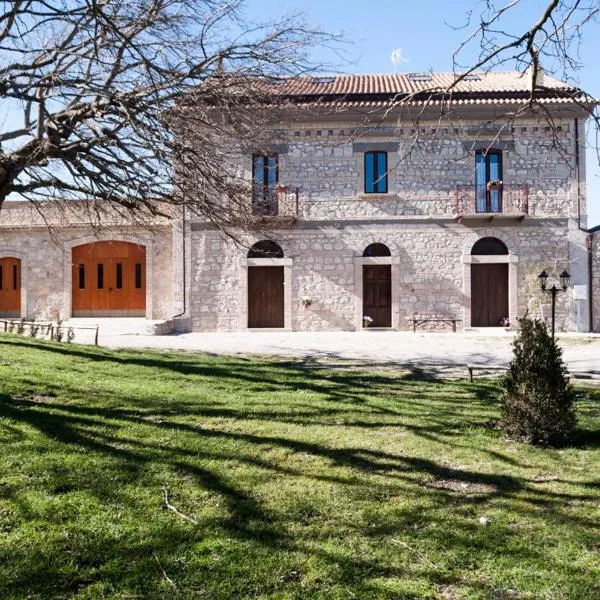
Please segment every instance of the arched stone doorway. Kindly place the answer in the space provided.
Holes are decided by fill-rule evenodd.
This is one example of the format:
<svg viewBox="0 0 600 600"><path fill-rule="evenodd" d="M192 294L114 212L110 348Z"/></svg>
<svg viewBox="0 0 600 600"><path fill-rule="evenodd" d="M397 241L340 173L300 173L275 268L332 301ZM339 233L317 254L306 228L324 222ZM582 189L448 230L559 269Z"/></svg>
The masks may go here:
<svg viewBox="0 0 600 600"><path fill-rule="evenodd" d="M111 240L94 242L72 247L72 317L129 317L146 315L146 250L145 246L128 242Z"/></svg>
<svg viewBox="0 0 600 600"><path fill-rule="evenodd" d="M471 327L498 327L505 324L509 319L509 252L505 244L500 240L494 237L485 237L478 240L472 247L471 256L476 257L471 264Z"/></svg>
<svg viewBox="0 0 600 600"><path fill-rule="evenodd" d="M392 281L391 264L363 264L362 268L363 292L363 327L392 327ZM392 257L388 247L381 243L373 243L366 247L363 253L364 258Z"/></svg>
<svg viewBox="0 0 600 600"><path fill-rule="evenodd" d="M284 257L283 251L278 244L270 240L264 240L254 244L248 252L248 256L251 260L248 264L248 286L247 290L248 314L248 328L283 328L285 324L285 277L283 261Z"/></svg>
<svg viewBox="0 0 600 600"><path fill-rule="evenodd" d="M0 260L0 317L13 318L21 316L21 260L15 257L2 257Z"/></svg>

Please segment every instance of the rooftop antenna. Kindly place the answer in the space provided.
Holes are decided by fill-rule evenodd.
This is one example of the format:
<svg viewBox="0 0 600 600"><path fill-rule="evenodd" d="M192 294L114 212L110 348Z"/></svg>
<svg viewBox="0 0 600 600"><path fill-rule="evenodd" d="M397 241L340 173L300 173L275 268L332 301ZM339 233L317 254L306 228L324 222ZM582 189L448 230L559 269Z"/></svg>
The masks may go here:
<svg viewBox="0 0 600 600"><path fill-rule="evenodd" d="M407 63L410 61L402 55L402 48L397 48L392 51L391 56L391 61L394 66L394 72L396 75L397 71L398 64Z"/></svg>

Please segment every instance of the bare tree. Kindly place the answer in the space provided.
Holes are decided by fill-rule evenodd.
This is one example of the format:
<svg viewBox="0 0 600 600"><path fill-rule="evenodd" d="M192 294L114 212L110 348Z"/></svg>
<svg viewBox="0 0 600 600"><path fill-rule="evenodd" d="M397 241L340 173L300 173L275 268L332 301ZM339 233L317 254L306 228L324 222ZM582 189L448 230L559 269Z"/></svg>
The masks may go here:
<svg viewBox="0 0 600 600"><path fill-rule="evenodd" d="M170 215L172 205L184 204L218 223L225 218L214 199L225 197L235 204L247 199L247 184L225 160L232 150L264 133L264 91L256 81L293 76L319 68L309 58L316 44L326 44L335 38L307 27L298 15L269 23L252 23L245 18L244 0L17 0L1 2L3 9L0 19L0 101L5 119L0 128L0 206L10 194L33 200L86 198L95 212L108 206L132 218L139 213ZM187 164L194 173L195 186L179 186L172 167ZM183 106L181 119L174 106Z"/></svg>

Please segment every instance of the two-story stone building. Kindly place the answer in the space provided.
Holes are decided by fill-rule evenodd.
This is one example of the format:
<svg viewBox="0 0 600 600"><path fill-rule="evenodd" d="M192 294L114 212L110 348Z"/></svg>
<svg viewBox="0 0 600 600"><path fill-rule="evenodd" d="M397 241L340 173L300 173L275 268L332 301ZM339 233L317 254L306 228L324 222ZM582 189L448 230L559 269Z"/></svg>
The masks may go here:
<svg viewBox="0 0 600 600"><path fill-rule="evenodd" d="M253 223L233 241L208 222L184 214L151 230L132 227L118 220L93 235L83 219L55 220L53 241L37 212L20 204L6 205L0 214L0 252L5 298L0 300L0 313L26 317L118 316L137 315L153 319L178 319L179 326L201 331L282 328L296 330L360 330L366 327L410 329L414 318L436 315L457 319L461 328L513 325L526 310L535 316L548 313L548 298L539 292L537 275L543 268L555 275L565 268L571 275L571 290L559 297L557 325L568 330L588 331L600 325L599 287L591 294L591 283L600 280L598 238L586 231L584 123L587 115L582 92L545 75L536 91L539 109L530 107L530 77L514 73L472 75L448 91L454 79L450 74L365 75L293 79L271 86L278 107L270 141L236 158L253 184Z"/></svg>

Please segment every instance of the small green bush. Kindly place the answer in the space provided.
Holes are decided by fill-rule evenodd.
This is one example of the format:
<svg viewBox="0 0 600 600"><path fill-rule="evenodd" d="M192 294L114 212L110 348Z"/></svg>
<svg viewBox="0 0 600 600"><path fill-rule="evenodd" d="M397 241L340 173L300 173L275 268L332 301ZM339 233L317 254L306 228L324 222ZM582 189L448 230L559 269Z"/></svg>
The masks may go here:
<svg viewBox="0 0 600 600"><path fill-rule="evenodd" d="M562 360L562 351L551 337L545 323L525 317L520 320L521 329L513 344L513 359L510 364L508 372L503 381L502 412L502 427L507 436L538 445L563 445L570 440L575 426L575 417L573 405L574 393L568 377L567 370Z"/></svg>

